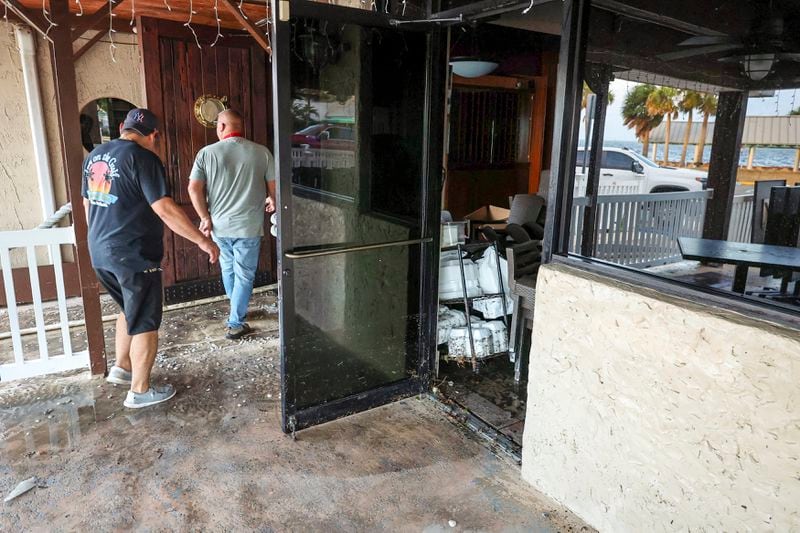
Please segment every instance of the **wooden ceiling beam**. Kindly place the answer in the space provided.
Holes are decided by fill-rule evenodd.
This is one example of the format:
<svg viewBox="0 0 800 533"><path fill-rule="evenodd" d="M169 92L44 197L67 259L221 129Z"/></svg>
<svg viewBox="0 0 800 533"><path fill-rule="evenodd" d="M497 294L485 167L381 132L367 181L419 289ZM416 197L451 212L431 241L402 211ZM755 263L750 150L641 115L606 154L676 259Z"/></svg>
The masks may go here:
<svg viewBox="0 0 800 533"><path fill-rule="evenodd" d="M74 44L85 32L95 28L104 21L108 21L110 15L108 6L106 5L96 10L95 12L88 16L84 16L76 18L77 22L72 32L72 38ZM118 8L125 0L118 0L112 3L110 10L112 12Z"/></svg>
<svg viewBox="0 0 800 533"><path fill-rule="evenodd" d="M90 38L84 43L74 52L73 59L74 62L77 62L80 57L81 57L108 33L102 31L98 31L95 35Z"/></svg>
<svg viewBox="0 0 800 533"><path fill-rule="evenodd" d="M621 16L650 23L680 31L692 35L700 35L723 36L727 34L706 26L660 13L654 12L658 10L663 11L663 5L666 3L656 2L652 2L652 10L647 9L635 6L628 2L619 0L593 0L592 7L594 7L615 13Z"/></svg>
<svg viewBox="0 0 800 533"><path fill-rule="evenodd" d="M234 17L247 31L266 52L271 55L271 47L267 35L258 28L251 19L247 18L239 9L237 4L235 4L233 0L222 0L223 4Z"/></svg>
<svg viewBox="0 0 800 533"><path fill-rule="evenodd" d="M10 13L12 13L22 21L36 31L38 31L47 41L53 42L49 35L49 31L54 25L46 21L43 15L35 11L24 6L16 0L0 0L0 4L4 4L8 9Z"/></svg>

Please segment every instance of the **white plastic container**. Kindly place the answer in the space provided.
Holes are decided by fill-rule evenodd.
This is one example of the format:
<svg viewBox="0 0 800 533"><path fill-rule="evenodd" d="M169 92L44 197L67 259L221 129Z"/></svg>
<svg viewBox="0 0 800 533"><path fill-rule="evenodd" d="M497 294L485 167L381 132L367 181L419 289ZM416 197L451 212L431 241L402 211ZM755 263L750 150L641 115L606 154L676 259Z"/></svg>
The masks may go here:
<svg viewBox="0 0 800 533"><path fill-rule="evenodd" d="M464 327L451 328L448 344L448 351L450 356L461 357L472 357L468 329ZM492 354L492 332L484 327L473 325L472 332L476 358L482 358Z"/></svg>
<svg viewBox="0 0 800 533"><path fill-rule="evenodd" d="M439 292L439 298L445 300L463 297L464 287L461 277L461 270L459 264L447 264L440 267ZM481 296L482 292L479 286L477 266L471 262L464 262L464 277L466 284L467 297Z"/></svg>
<svg viewBox="0 0 800 533"><path fill-rule="evenodd" d="M491 321L483 323L483 327L492 332L492 353L497 353L507 351L508 347L507 330L505 324L501 321Z"/></svg>
<svg viewBox="0 0 800 533"><path fill-rule="evenodd" d="M466 240L468 221L459 221L457 222L447 222L441 224L441 247L453 246L457 244L464 244Z"/></svg>

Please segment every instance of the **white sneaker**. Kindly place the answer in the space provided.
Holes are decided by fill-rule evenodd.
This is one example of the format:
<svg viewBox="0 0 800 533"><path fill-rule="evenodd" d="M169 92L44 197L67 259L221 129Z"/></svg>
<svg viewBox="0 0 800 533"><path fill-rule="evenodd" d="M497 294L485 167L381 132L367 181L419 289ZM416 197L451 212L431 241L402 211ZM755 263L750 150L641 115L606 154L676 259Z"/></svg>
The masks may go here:
<svg viewBox="0 0 800 533"><path fill-rule="evenodd" d="M130 385L132 381L132 373L114 365L109 371L106 381L113 384L124 385Z"/></svg>
<svg viewBox="0 0 800 533"><path fill-rule="evenodd" d="M168 384L163 386L151 386L147 392L139 393L129 391L123 405L129 408L135 409L147 407L168 401L176 395L176 389L171 385Z"/></svg>

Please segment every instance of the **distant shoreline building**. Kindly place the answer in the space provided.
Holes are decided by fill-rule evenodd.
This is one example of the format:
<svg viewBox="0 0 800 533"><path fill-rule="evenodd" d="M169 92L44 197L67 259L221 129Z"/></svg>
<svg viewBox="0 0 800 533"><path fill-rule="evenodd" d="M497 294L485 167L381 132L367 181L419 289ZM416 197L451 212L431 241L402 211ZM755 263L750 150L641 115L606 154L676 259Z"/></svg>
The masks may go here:
<svg viewBox="0 0 800 533"><path fill-rule="evenodd" d="M792 170L796 172L800 170L800 116L747 116L745 122L742 138L742 147L748 147L747 169L753 168L753 162L757 148L788 148L795 149L795 157ZM665 143L665 124L664 122L650 132L651 158L656 160L659 146ZM670 145L682 145L687 127L687 121L672 121L670 136ZM689 145L697 145L700 141L701 122L693 122L689 137ZM709 122L705 143L710 145L714 134L714 122Z"/></svg>

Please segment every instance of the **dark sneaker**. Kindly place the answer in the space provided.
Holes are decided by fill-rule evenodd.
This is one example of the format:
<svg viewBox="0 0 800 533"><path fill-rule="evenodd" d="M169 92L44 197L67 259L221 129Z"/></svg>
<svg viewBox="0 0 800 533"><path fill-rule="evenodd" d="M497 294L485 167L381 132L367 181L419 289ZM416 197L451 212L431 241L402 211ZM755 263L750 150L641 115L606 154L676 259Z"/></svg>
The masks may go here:
<svg viewBox="0 0 800 533"><path fill-rule="evenodd" d="M252 328L245 322L242 326L236 327L228 327L225 335L226 339L232 340L236 340L252 332Z"/></svg>
<svg viewBox="0 0 800 533"><path fill-rule="evenodd" d="M113 384L124 385L130 385L132 380L132 376L131 372L125 370L115 365L111 368L107 377L106 376L106 381Z"/></svg>
<svg viewBox="0 0 800 533"><path fill-rule="evenodd" d="M172 385L167 384L163 386L151 386L147 392L139 393L129 391L123 405L129 408L135 409L147 407L167 401L175 396L176 391Z"/></svg>

